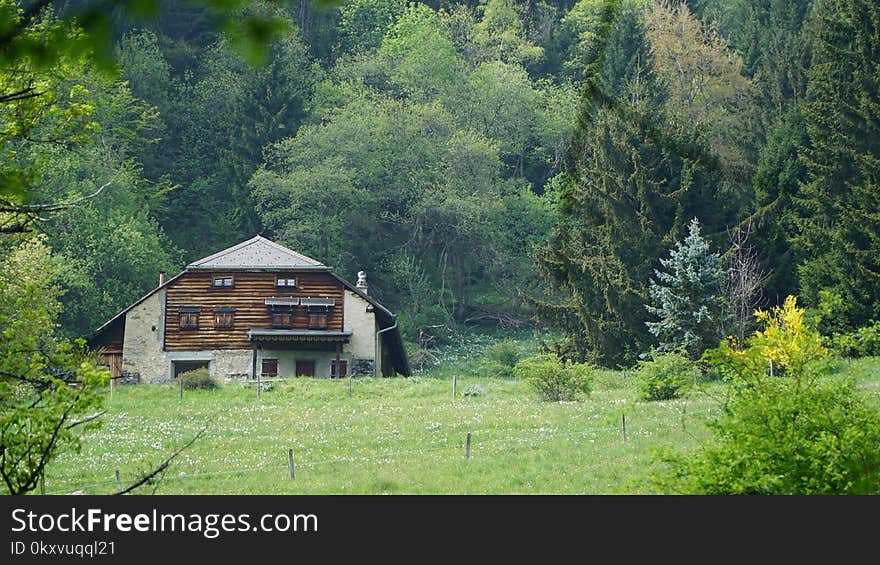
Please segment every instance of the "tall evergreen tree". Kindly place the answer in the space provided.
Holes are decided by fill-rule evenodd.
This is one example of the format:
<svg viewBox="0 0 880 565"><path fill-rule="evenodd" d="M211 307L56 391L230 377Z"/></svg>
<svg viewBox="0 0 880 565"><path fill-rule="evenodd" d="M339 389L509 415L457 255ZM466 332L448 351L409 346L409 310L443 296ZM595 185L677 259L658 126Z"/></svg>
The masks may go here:
<svg viewBox="0 0 880 565"><path fill-rule="evenodd" d="M717 38L706 33L684 7L656 7L648 30L641 2L624 2L607 36L607 45L596 51L598 59L589 65L578 123L567 168L561 180L558 223L550 243L536 252L537 269L559 294L558 300L535 300L540 316L561 326L568 341L559 348L564 355L608 365L630 364L655 341L647 326L648 283L658 256L686 230L690 217L703 216L708 238L723 236L729 223L735 223L746 195L740 180L749 165L740 144L745 136L718 128L720 123L742 125L736 100L748 99L750 83L740 76L736 62ZM695 94L685 90L700 81L706 88ZM723 106L725 115L714 119Z"/></svg>
<svg viewBox="0 0 880 565"><path fill-rule="evenodd" d="M708 242L701 236L699 221L696 217L690 222L688 237L676 243L668 258L659 260L664 270L655 270L656 281L651 280L650 289L651 303L645 306L648 313L660 319L646 323L651 334L658 338L660 342L658 349L662 351L672 351L683 348L693 360L698 358L707 347L714 346L722 335L723 319L723 305L721 297L721 284L723 272L719 255L711 252Z"/></svg>
<svg viewBox="0 0 880 565"><path fill-rule="evenodd" d="M815 12L813 56L804 115L811 146L800 152L808 171L808 180L798 198L800 235L794 240L801 259L798 265L801 294L808 304L817 304L820 290L829 290L843 298L845 323L854 328L880 316L880 170L880 6L874 0L819 0Z"/></svg>
<svg viewBox="0 0 880 565"><path fill-rule="evenodd" d="M651 263L661 247L662 234L656 231L653 221L666 204L658 194L662 189L656 181L663 176L662 149L648 139L633 120L627 119L619 109L633 112L657 106L655 95L662 90L653 79L649 63L650 52L639 10L633 3L625 3L622 8L606 7L605 17L608 22L607 44L598 51L586 82L578 124L567 169L562 175L557 225L549 245L537 249L536 260L539 271L562 296L561 302L536 301L539 315L563 328L568 338L560 353L573 358L611 365L632 362L650 341L645 322L646 282L651 272ZM607 77L609 71L622 76ZM659 214L665 216L671 211L665 209Z"/></svg>

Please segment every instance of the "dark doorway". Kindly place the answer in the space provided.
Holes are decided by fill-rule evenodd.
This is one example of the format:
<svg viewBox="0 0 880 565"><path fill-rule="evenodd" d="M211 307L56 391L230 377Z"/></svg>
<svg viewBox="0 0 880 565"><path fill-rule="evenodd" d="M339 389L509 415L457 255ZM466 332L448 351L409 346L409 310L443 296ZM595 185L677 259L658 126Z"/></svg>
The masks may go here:
<svg viewBox="0 0 880 565"><path fill-rule="evenodd" d="M339 378L348 376L347 360L340 360L338 374L336 368L337 364L335 360L331 360L331 378L339 377Z"/></svg>
<svg viewBox="0 0 880 565"><path fill-rule="evenodd" d="M296 376L306 376L315 377L315 362L310 360L296 360Z"/></svg>

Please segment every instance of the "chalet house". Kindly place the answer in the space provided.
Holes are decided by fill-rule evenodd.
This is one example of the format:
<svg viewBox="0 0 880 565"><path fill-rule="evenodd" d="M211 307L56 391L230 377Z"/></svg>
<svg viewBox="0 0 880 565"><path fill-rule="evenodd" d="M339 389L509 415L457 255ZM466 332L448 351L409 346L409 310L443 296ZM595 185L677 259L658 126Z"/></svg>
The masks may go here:
<svg viewBox="0 0 880 565"><path fill-rule="evenodd" d="M100 350L114 377L149 383L166 382L185 371L207 366L213 378L221 382L246 378L288 376L339 377L343 376L411 374L394 314L368 295L365 273L359 272L356 286L342 279L328 266L259 236L187 265L183 272L166 281L161 273L158 287L98 328L89 341L92 348Z"/></svg>

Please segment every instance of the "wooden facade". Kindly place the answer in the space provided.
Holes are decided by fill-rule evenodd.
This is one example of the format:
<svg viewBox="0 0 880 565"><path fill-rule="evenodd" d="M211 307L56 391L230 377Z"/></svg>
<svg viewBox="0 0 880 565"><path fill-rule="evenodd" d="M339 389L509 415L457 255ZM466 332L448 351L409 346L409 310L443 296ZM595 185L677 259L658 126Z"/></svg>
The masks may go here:
<svg viewBox="0 0 880 565"><path fill-rule="evenodd" d="M305 306L297 305L289 309L289 324L293 330L315 329L318 322L328 331L343 331L344 286L336 277L324 270L283 271L218 271L194 270L185 272L167 286L165 311L164 348L168 351L182 351L224 349L249 349L253 347L247 333L250 328L270 328L282 318L273 318L273 309L265 303L267 298L331 298L336 303L327 310L326 320L322 320ZM181 329L181 309L185 318L198 320L198 329ZM288 280L295 277L296 287L276 285L279 277ZM232 278L232 286L214 286L214 280ZM232 327L227 327L231 317Z"/></svg>

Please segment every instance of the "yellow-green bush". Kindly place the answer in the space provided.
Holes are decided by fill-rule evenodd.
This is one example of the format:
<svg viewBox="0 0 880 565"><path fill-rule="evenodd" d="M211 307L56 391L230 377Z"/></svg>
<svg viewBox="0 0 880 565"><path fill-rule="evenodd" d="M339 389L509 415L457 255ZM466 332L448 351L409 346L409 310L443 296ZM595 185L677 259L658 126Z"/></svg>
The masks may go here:
<svg viewBox="0 0 880 565"><path fill-rule="evenodd" d="M870 406L854 383L830 378L820 370L827 353L815 328L804 321L804 310L797 307L795 298L790 296L782 307L755 314L765 327L747 340L745 349L737 351L728 342L706 356L724 370L730 384L723 414L709 424L714 434L701 450L685 455L668 455L669 473L658 478L659 485L667 491L709 494L880 494L880 414ZM774 377L768 375L770 361L775 364Z"/></svg>

